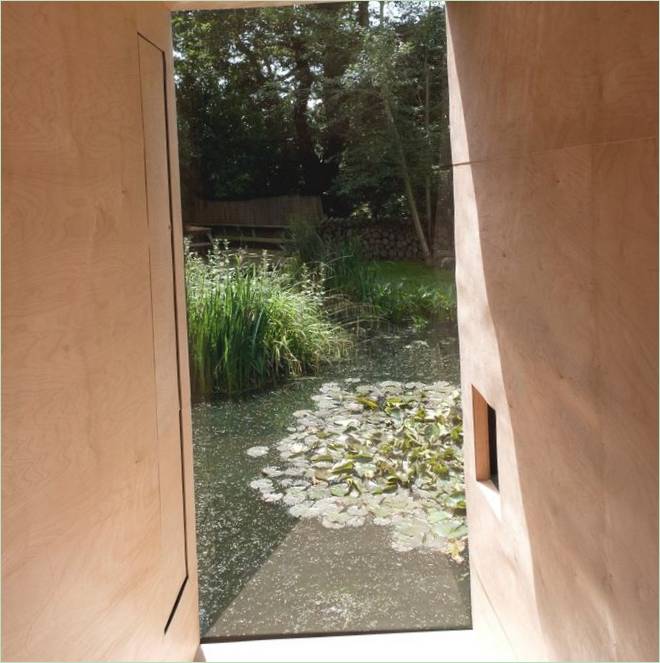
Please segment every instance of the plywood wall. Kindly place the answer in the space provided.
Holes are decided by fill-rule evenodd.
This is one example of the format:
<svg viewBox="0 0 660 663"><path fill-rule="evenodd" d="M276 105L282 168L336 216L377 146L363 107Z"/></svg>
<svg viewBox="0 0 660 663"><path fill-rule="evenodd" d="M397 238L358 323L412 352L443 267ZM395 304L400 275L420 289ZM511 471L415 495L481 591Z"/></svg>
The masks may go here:
<svg viewBox="0 0 660 663"><path fill-rule="evenodd" d="M3 196L2 263L3 448L2 456L2 660L184 660L193 658L199 640L195 558L188 372L182 283L181 236L168 10L158 3L21 3L2 4L2 174ZM166 623L185 574L189 576L166 634ZM171 208L168 198L166 115L169 121ZM153 57L139 60L139 33L147 40ZM163 105L163 81L167 81L167 112Z"/></svg>
<svg viewBox="0 0 660 663"><path fill-rule="evenodd" d="M658 173L657 4L645 3L448 3L450 54L451 135L454 166L458 300L466 442L466 462L472 579L481 594L474 617L477 629L482 621L481 606L491 606L516 656L530 660L658 660L658 522L657 321ZM496 409L499 462L499 494L475 480L471 394L473 386Z"/></svg>

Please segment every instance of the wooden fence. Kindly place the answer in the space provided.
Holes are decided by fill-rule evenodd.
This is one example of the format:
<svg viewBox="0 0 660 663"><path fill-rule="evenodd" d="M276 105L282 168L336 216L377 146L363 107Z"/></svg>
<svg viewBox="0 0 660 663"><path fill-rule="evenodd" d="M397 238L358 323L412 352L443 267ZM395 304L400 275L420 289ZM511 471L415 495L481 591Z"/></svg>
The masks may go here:
<svg viewBox="0 0 660 663"><path fill-rule="evenodd" d="M321 199L317 196L307 196L293 195L235 201L218 201L196 200L194 208L194 218L187 222L199 226L233 226L285 228L292 218L301 218L313 220L320 220L323 214Z"/></svg>

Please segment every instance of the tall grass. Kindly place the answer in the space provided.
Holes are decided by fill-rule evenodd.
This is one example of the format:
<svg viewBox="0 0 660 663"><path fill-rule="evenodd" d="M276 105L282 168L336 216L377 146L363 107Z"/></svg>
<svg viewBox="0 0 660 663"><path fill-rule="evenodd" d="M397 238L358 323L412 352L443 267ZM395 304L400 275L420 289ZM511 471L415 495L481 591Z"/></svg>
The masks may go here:
<svg viewBox="0 0 660 663"><path fill-rule="evenodd" d="M263 387L291 376L299 376L315 370L324 363L340 358L350 346L349 338L340 326L330 321L324 309L323 291L311 275L303 269L294 280L289 273L265 259L258 263L245 263L240 256L232 256L217 242L205 260L186 247L186 276L189 346L193 392L196 397L207 396L213 392L232 395Z"/></svg>
<svg viewBox="0 0 660 663"><path fill-rule="evenodd" d="M412 323L416 326L423 326L432 321L447 321L455 319L456 311L456 292L454 284L438 284L434 286L419 284L413 287L407 284L387 282L381 282L376 278L376 286L372 294L372 301L374 305L387 320L396 323Z"/></svg>
<svg viewBox="0 0 660 663"><path fill-rule="evenodd" d="M396 323L412 323L420 325L432 320L450 320L455 318L456 294L453 278L446 280L439 278L438 271L421 264L399 263L390 262L387 269L382 269L383 265L365 260L360 240L354 239L335 244L326 241L321 237L315 224L307 222L303 219L295 219L290 223L287 244L288 251L293 257L294 265L306 265L318 273L326 291L336 296L346 297L354 303L353 307L347 306L354 315L373 320L385 320Z"/></svg>
<svg viewBox="0 0 660 663"><path fill-rule="evenodd" d="M290 220L285 243L285 247L290 257L288 269L294 271L304 265L315 272L323 283L324 289L329 293L346 295L357 301L367 301L374 284L373 271L364 258L361 243L356 239L347 239L338 243L329 242L319 235L317 223L297 217Z"/></svg>
<svg viewBox="0 0 660 663"><path fill-rule="evenodd" d="M323 288L325 309L333 319L342 321L345 325L359 329L361 325L381 321L381 313L372 305L370 293L374 285L373 281L374 273L363 257L360 242L347 240L337 244L328 242L321 237L316 223L300 218L293 218L289 222L285 247L289 256L286 262L286 270L294 276L312 274L315 280Z"/></svg>

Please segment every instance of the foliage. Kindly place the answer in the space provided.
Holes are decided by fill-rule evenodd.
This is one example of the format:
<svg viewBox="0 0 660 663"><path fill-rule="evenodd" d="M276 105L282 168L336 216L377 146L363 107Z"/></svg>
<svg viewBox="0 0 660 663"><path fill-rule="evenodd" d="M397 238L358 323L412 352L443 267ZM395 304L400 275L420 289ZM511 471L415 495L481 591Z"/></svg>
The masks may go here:
<svg viewBox="0 0 660 663"><path fill-rule="evenodd" d="M417 326L424 326L429 320L454 320L456 311L456 291L452 272L436 269L416 262L401 262L382 261L372 263L375 285L372 300L387 319L393 322L413 322Z"/></svg>
<svg viewBox="0 0 660 663"><path fill-rule="evenodd" d="M343 97L336 86L358 43L352 3L339 3L315 8L295 8L176 12L173 18L173 32L180 133L183 137L181 158L182 168L190 177L184 180L185 193L212 198L229 198L302 192L322 194L336 173L341 130L333 116Z"/></svg>
<svg viewBox="0 0 660 663"><path fill-rule="evenodd" d="M288 267L293 273L299 273L300 266L304 265L315 274L327 292L348 297L351 301L368 306L368 317L398 323L413 323L419 327L431 320L450 320L455 318L456 296L452 273L414 262L365 261L359 240L355 239L337 244L324 241L313 224L297 219L290 229L286 247L293 258Z"/></svg>
<svg viewBox="0 0 660 663"><path fill-rule="evenodd" d="M427 20L433 13L429 4L428 12L416 21L403 22L406 31L402 32L390 21L381 20L378 29L365 33L362 56L347 73L347 81L363 111L358 120L359 135L365 134L361 124L368 121L369 144L380 141L385 149L382 156L388 155L398 178L403 184L407 208L414 225L424 257L430 258L429 243L422 222L421 210L425 209L427 231L433 224L431 175L434 162L433 139L437 124L430 119L442 118L442 107L432 103L434 83L443 80L441 71L436 71L438 45L432 38L439 30ZM349 167L346 178L340 176L338 184L345 191L350 191L358 179ZM411 14L410 4L402 15ZM415 47L422 45L421 53ZM421 70L423 79L418 78Z"/></svg>
<svg viewBox="0 0 660 663"><path fill-rule="evenodd" d="M326 214L345 217L358 209L366 210L371 218L410 216L415 210L430 237L452 182L440 177L439 167L449 162L446 66L446 45L443 4L437 0L397 1L381 4L341 2L307 6L223 11L187 11L174 13L173 28L184 210L191 208L194 197L227 199L297 193L322 195Z"/></svg>
<svg viewBox="0 0 660 663"><path fill-rule="evenodd" d="M289 256L286 268L293 275L312 272L318 282L323 284L326 295L326 304L335 316L345 319L353 317L353 322L364 321L365 318L378 318L372 306L371 295L373 284L373 271L363 258L361 246L358 240L347 240L337 243L327 241L319 234L317 225L304 219L294 219L288 229L286 245ZM331 301L340 306L330 306Z"/></svg>
<svg viewBox="0 0 660 663"><path fill-rule="evenodd" d="M342 328L327 319L321 288L309 274L296 281L281 269L264 258L260 263L244 263L239 255L231 257L225 248L216 242L206 261L186 247L186 283L190 361L193 390L197 396L207 396L213 391L233 395L315 370L322 364L341 357L349 347L350 341Z"/></svg>
<svg viewBox="0 0 660 663"><path fill-rule="evenodd" d="M354 301L366 304L373 304L371 298L374 282L374 273L370 266L364 259L360 242L354 238L334 244L330 243L326 245L325 267L326 271L325 285L328 290L334 293L342 293Z"/></svg>
<svg viewBox="0 0 660 663"><path fill-rule="evenodd" d="M302 263L309 264L319 263L323 261L327 258L327 246L319 232L318 223L302 217L295 217L289 220L285 241L285 248L289 253L298 257Z"/></svg>

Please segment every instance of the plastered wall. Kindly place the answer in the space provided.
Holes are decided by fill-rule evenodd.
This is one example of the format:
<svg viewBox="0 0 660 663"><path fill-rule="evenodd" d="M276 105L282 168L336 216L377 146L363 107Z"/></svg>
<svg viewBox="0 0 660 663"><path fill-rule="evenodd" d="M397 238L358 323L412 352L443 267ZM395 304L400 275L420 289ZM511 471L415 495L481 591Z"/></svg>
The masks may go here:
<svg viewBox="0 0 660 663"><path fill-rule="evenodd" d="M448 3L450 118L454 170L458 303L465 422L468 510L475 628L500 626L514 655L527 660L658 660L658 531L657 324L658 172L657 5L653 3ZM500 494L475 481L471 392L473 385L497 411Z"/></svg>
<svg viewBox="0 0 660 663"><path fill-rule="evenodd" d="M182 254L169 9L158 3L8 3L2 4L2 183L3 187L2 276L3 439L2 454L2 660L191 660L199 643L193 505L188 372L182 281ZM165 628L186 572L188 577L166 633ZM171 179L168 183L167 143L169 138Z"/></svg>

